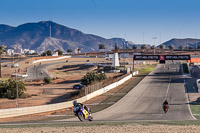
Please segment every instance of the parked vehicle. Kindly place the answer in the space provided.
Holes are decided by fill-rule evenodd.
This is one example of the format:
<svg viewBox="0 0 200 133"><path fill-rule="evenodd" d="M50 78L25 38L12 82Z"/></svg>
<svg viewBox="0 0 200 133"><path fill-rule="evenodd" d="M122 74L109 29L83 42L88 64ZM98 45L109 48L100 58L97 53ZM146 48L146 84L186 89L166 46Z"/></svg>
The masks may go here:
<svg viewBox="0 0 200 133"><path fill-rule="evenodd" d="M73 87L73 89L82 89L84 86L85 85L79 84L75 84Z"/></svg>

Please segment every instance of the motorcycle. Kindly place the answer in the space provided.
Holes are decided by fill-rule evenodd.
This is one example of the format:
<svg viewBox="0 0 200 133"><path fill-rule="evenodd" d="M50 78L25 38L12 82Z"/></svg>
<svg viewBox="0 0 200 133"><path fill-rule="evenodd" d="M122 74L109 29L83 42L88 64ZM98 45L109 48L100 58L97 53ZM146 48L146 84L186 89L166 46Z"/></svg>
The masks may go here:
<svg viewBox="0 0 200 133"><path fill-rule="evenodd" d="M163 110L165 113L169 110L169 106L166 104L167 105L163 105Z"/></svg>
<svg viewBox="0 0 200 133"><path fill-rule="evenodd" d="M92 115L90 111L88 111L82 107L79 109L75 109L79 111L75 114L79 119L80 121L84 121L87 120L92 121L93 119ZM75 112L76 112L76 111L75 110Z"/></svg>

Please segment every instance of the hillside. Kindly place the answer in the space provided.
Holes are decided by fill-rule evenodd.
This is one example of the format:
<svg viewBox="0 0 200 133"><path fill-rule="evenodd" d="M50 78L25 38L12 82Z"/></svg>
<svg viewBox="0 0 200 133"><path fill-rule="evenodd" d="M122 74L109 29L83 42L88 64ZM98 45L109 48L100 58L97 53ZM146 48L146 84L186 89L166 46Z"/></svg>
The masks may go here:
<svg viewBox="0 0 200 133"><path fill-rule="evenodd" d="M31 49L36 50L40 52L47 50L54 50L58 49L62 50L66 52L68 48L69 49L81 48L83 52L84 51L92 51L94 48L96 52L99 48L99 44L106 44L106 49L111 49L111 45L113 47L116 42L118 43L121 48L122 46L122 42L126 41L125 40L121 38L106 39L102 37L90 34L86 34L78 30L70 28L67 27L56 23L51 21L40 21L42 22L34 23L28 23L20 25L16 27L1 24L0 27L0 43L1 45L5 45L9 48L16 48ZM126 44L132 45L127 40ZM51 28L51 38L50 35L50 26Z"/></svg>
<svg viewBox="0 0 200 133"><path fill-rule="evenodd" d="M187 38L185 39L172 39L168 41L163 43L166 47L167 49L170 45L174 45L176 49L177 48L178 50L179 46L183 45L185 48L191 46L194 48L196 48L196 44L197 46L200 45L200 39L197 39Z"/></svg>

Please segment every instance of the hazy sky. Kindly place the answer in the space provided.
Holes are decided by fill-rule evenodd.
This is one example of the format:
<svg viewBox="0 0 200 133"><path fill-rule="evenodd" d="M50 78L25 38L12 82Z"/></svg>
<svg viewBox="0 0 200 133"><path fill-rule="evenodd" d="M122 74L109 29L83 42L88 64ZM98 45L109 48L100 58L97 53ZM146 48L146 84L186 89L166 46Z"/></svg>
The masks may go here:
<svg viewBox="0 0 200 133"><path fill-rule="evenodd" d="M106 38L117 37L121 37L133 42L138 43L154 44L153 36L158 38L155 41L155 45L159 44L161 39L161 43L173 38L200 38L200 0L0 0L0 24L7 24L13 26L17 26L24 23L31 22L37 22L50 19L53 21L66 26L72 28L80 30L85 33L98 35Z"/></svg>

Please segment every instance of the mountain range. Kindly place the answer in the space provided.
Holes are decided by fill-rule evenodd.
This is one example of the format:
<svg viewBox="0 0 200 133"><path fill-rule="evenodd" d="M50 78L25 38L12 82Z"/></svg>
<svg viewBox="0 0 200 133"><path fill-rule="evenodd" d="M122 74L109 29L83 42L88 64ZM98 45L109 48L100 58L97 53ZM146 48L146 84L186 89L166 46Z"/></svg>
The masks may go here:
<svg viewBox="0 0 200 133"><path fill-rule="evenodd" d="M177 49L180 49L178 48L182 45L185 47L183 48L187 48L191 46L191 48L192 46L195 50L199 44L200 46L200 39L195 39L191 38L181 39L173 38L175 39L172 39L163 43L166 47L167 48L171 45L175 45L173 46Z"/></svg>
<svg viewBox="0 0 200 133"><path fill-rule="evenodd" d="M115 44L117 43L117 45L121 48L123 48L123 42L131 48L134 43L126 40L122 38L113 38L107 39L96 35L88 34L82 32L78 30L70 28L60 24L58 24L52 21L40 21L42 22L32 23L26 23L15 27L3 24L0 24L0 45L5 45L8 47L6 48L11 48L16 49L14 48L30 49L35 50L40 53L44 51L49 50L54 51L58 49L64 51L65 53L69 49L75 50L76 48L80 48L82 52L97 51L99 50L99 44L105 44L106 49L109 50L113 49ZM181 44L186 47L192 46L194 48L196 48L199 44L200 46L200 39L194 39L190 38L182 39L177 39L175 38L170 40L163 43L166 47L167 49L170 45L174 45L174 46L177 50Z"/></svg>
<svg viewBox="0 0 200 133"><path fill-rule="evenodd" d="M77 48L80 48L82 52L92 51L96 51L99 50L99 44L105 44L106 49L110 50L114 48L115 43L117 43L119 47L123 47L122 43L126 42L125 43L130 46L134 43L126 41L122 38L116 38L106 39L102 37L95 35L90 34L86 34L78 30L67 27L63 25L58 24L52 21L40 21L42 22L34 23L27 23L14 27L8 25L2 24L0 26L0 45L5 45L8 47L6 48L11 48L16 49L14 48L30 49L35 50L40 53L44 51L49 50L54 51L58 49L61 50L65 52L69 49L73 50Z"/></svg>

